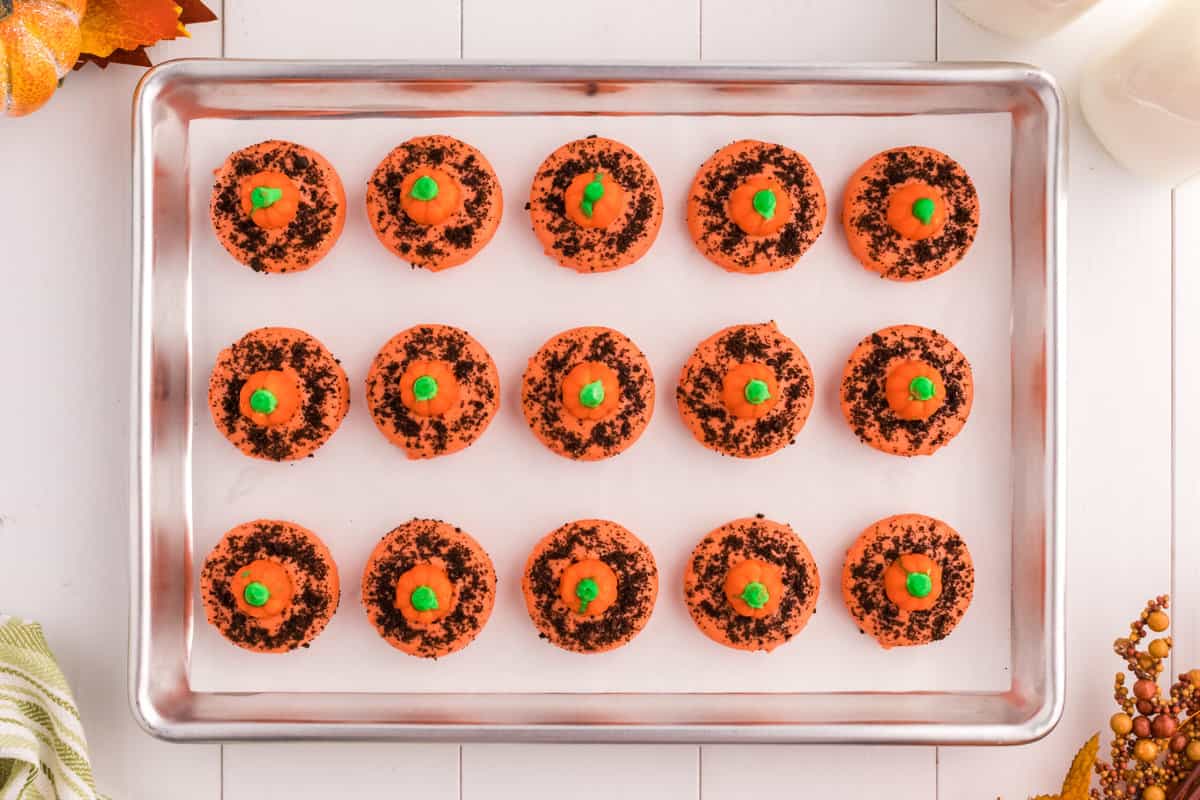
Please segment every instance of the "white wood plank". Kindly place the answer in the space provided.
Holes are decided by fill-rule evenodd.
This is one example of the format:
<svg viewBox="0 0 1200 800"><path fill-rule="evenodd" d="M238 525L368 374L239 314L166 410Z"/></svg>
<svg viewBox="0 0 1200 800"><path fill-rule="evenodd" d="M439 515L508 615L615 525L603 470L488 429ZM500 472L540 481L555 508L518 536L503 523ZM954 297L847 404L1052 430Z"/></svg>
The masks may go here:
<svg viewBox="0 0 1200 800"><path fill-rule="evenodd" d="M692 746L548 745L465 745L463 749L462 778L462 800L550 800L563 797L579 800L695 800L699 795L698 747Z"/></svg>
<svg viewBox="0 0 1200 800"><path fill-rule="evenodd" d="M450 744L323 743L226 744L224 760L224 800L324 800L355 797L384 798L419 798L423 800L459 800L459 746Z"/></svg>
<svg viewBox="0 0 1200 800"><path fill-rule="evenodd" d="M560 0L464 0L463 21L463 56L468 59L489 60L604 62L628 60L677 61L699 58L699 0L609 0L605 2L564 2Z"/></svg>
<svg viewBox="0 0 1200 800"><path fill-rule="evenodd" d="M1200 665L1200 582L1195 578L1200 572L1200 520L1200 415L1194 412L1200 405L1200 225L1200 177L1177 188L1174 195L1174 521L1173 633L1175 644L1172 675Z"/></svg>
<svg viewBox="0 0 1200 800"><path fill-rule="evenodd" d="M931 60L935 58L935 0L840 0L836 3L819 0L702 0L702 59L718 61L794 61L817 62Z"/></svg>
<svg viewBox="0 0 1200 800"><path fill-rule="evenodd" d="M935 748L874 747L832 746L731 746L703 746L701 774L703 798L841 798L861 798L886 797L890 800L932 800L936 790Z"/></svg>
<svg viewBox="0 0 1200 800"><path fill-rule="evenodd" d="M225 56L232 58L394 59L415 60L454 60L460 56L459 0L383 0L331 3L324 0L226 0Z"/></svg>
<svg viewBox="0 0 1200 800"><path fill-rule="evenodd" d="M23 423L7 427L0 455L0 611L42 622L50 645L72 687L81 712L98 787L109 797L157 797L169 786L173 800L217 800L220 796L220 749L214 745L171 745L151 739L136 726L129 712L126 692L128 488L128 400L130 300L130 99L143 69L114 64L104 71L92 66L71 74L47 106L28 118L0 121L0 150L10 155L3 168L6 185L19 189L0 196L5 252L0 270L0 354L24 390L0 392L0 414ZM194 41L184 41L191 55L220 54L220 22ZM160 61L163 50L154 47L150 57Z"/></svg>
<svg viewBox="0 0 1200 800"><path fill-rule="evenodd" d="M1125 171L1106 154L1076 112L1071 121L1069 203L1068 509L1067 702L1063 723L1045 740L1024 748L941 748L939 754L939 796L965 800L1019 797L1057 790L1073 753L1093 732L1104 729L1112 707L1112 674L1121 666L1110 647L1148 598L1169 590L1171 567L1171 398L1168 390L1171 365L1171 188L1138 179ZM1135 21L1142 4L1105 3L1054 37L1032 44L1014 42L978 28L941 3L939 54L942 59L991 58L1026 61L1046 67L1059 79L1073 104L1082 63ZM1136 387L1136 405L1123 387Z"/></svg>

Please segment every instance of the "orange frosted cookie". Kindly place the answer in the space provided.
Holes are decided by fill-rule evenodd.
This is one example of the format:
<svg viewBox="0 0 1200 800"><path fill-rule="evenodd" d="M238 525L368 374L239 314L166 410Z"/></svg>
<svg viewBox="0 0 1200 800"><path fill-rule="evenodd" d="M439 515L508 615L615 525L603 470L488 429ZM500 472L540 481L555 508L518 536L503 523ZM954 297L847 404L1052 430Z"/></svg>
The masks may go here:
<svg viewBox="0 0 1200 800"><path fill-rule="evenodd" d="M655 560L646 545L627 529L612 521L590 519L567 523L540 540L528 558L522 583L527 609L542 638L563 649L581 653L600 653L620 647L635 637L649 621L657 597L658 575Z"/></svg>
<svg viewBox="0 0 1200 800"><path fill-rule="evenodd" d="M875 638L883 648L926 644L946 638L963 617L972 599L974 586L974 569L967 546L956 531L944 522L924 515L903 514L875 522L859 536L846 555L842 577L842 593L847 608L861 630Z"/></svg>
<svg viewBox="0 0 1200 800"><path fill-rule="evenodd" d="M326 159L313 150L291 142L271 140L234 151L216 171L210 206L210 217L217 239L234 258L258 272L281 273L307 270L327 254L341 234L345 220L345 193L338 174Z"/></svg>
<svg viewBox="0 0 1200 800"><path fill-rule="evenodd" d="M574 460L591 461L612 457L630 447L642 434L653 412L655 395L654 380L648 361L632 340L612 329L592 326L564 331L547 341L529 361L523 378L522 407L527 423L539 440L555 453Z"/></svg>
<svg viewBox="0 0 1200 800"><path fill-rule="evenodd" d="M503 206L501 187L493 169L482 153L470 145L455 138L441 134L410 139L392 150L375 169L367 185L366 204L368 218L380 242L393 253L417 267L438 271L462 264L478 253L491 239L501 219Z"/></svg>
<svg viewBox="0 0 1200 800"><path fill-rule="evenodd" d="M821 234L826 216L826 200L820 180L804 156L782 145L754 140L740 140L719 150L700 167L690 190L687 209L688 227L696 246L702 254L727 271L750 274L791 269Z"/></svg>
<svg viewBox="0 0 1200 800"><path fill-rule="evenodd" d="M307 646L324 628L338 607L340 596L338 570L327 547L313 532L292 522L273 520L258 520L240 525L227 532L207 556L201 568L200 589L207 620L228 640L240 647L257 652L280 653Z"/></svg>
<svg viewBox="0 0 1200 800"><path fill-rule="evenodd" d="M349 408L349 388L347 378L340 364L323 344L304 331L290 328L268 327L251 331L219 354L210 376L208 398L211 415L217 429L246 455L273 461L296 460L310 455L330 438L340 425Z"/></svg>
<svg viewBox="0 0 1200 800"><path fill-rule="evenodd" d="M582 272L604 272L628 266L643 256L654 242L662 222L663 204L658 181L650 166L627 145L610 139L591 136L562 145L543 161L535 173L528 206L533 229L548 255L556 259L560 265Z"/></svg>
<svg viewBox="0 0 1200 800"><path fill-rule="evenodd" d="M683 367L676 392L677 403L681 416L698 442L720 453L741 458L755 458L768 455L791 443L804 426L812 407L814 395L813 375L807 360L797 345L771 323L738 325L723 329L700 343Z"/></svg>
<svg viewBox="0 0 1200 800"><path fill-rule="evenodd" d="M803 629L814 612L820 588L819 572L806 545L790 527L758 516L731 521L710 532L697 546L689 559L684 577L684 597L694 622L705 635L719 643L735 649L770 651L789 640Z"/></svg>
<svg viewBox="0 0 1200 800"><path fill-rule="evenodd" d="M842 219L850 249L866 268L892 280L915 281L933 277L947 271L962 260L974 240L979 225L979 199L972 181L961 166L948 155L930 148L911 146L888 150L875 155L861 166L849 180L845 194Z"/></svg>
<svg viewBox="0 0 1200 800"><path fill-rule="evenodd" d="M381 432L412 459L432 458L457 452L472 444L483 434L498 410L500 402L499 377L494 363L484 347L465 331L451 326L429 324L415 326L396 335L383 346L373 361L366 380L366 399L375 423Z"/></svg>
<svg viewBox="0 0 1200 800"><path fill-rule="evenodd" d="M395 648L414 656L438 658L462 649L472 642L488 621L494 605L496 578L492 560L473 537L448 523L427 519L415 519L394 529L384 536L374 549L364 569L362 580L362 601L366 614L381 636Z"/></svg>
<svg viewBox="0 0 1200 800"><path fill-rule="evenodd" d="M946 337L934 330L914 325L900 325L879 330L862 340L850 357L842 379L841 402L843 413L852 430L861 441L885 453L904 456L929 455L946 444L961 431L969 416L973 401L973 378L970 365L964 356Z"/></svg>

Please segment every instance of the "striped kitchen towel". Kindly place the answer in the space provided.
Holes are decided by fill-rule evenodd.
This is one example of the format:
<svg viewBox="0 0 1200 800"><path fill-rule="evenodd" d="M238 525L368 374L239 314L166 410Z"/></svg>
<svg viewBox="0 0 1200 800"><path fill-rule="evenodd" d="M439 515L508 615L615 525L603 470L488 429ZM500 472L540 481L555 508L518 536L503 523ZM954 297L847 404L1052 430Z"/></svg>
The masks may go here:
<svg viewBox="0 0 1200 800"><path fill-rule="evenodd" d="M87 752L87 746L79 715L66 680L54 659L39 625L0 615L0 800L98 800Z"/></svg>

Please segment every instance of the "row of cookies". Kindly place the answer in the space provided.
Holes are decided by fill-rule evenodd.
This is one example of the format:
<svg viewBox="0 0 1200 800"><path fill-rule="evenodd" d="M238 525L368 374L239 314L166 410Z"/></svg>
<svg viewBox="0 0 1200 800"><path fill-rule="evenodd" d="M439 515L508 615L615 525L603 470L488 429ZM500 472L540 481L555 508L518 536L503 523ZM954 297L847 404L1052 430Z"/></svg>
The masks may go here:
<svg viewBox="0 0 1200 800"><path fill-rule="evenodd" d="M781 144L741 139L719 150L699 168L687 197L687 226L699 252L727 271L750 274L790 269L823 232L827 203L821 181L805 156ZM872 156L851 176L844 194L842 221L849 247L865 267L891 280L915 281L941 274L962 260L974 240L979 221L979 197L966 171L952 157L931 148L911 146L891 149ZM657 177L647 162L625 143L592 135L560 146L535 171L526 208L534 231L547 254L564 266L585 273L614 271L641 259L656 239L663 216L663 201ZM336 170L322 155L292 141L269 140L233 152L217 170L209 208L213 229L226 250L240 262L262 273L306 271L325 256L340 236L346 217L346 194ZM383 246L415 267L438 271L465 263L489 243L502 217L503 194L494 170L479 149L448 135L414 137L393 149L376 167L366 186L365 213Z"/></svg>
<svg viewBox="0 0 1200 800"><path fill-rule="evenodd" d="M321 342L301 330L275 327L253 330L219 354L209 380L208 404L216 428L247 456L286 462L311 455L338 429L350 406L349 382L341 365ZM792 442L808 420L815 396L813 373L802 350L773 323L729 326L701 342L683 366L676 389L677 409L696 441L720 453L741 458L766 457ZM655 381L647 358L631 339L611 328L581 327L552 336L529 360L522 380L522 409L528 427L546 447L567 459L593 461L618 455L640 439L655 405ZM366 403L379 430L413 460L448 455L472 445L484 432L499 409L501 392L497 368L485 348L465 331L448 325L415 325L391 338L375 356L365 380ZM929 455L951 440L964 427L972 407L973 379L970 364L944 335L920 326L902 325L878 330L862 340L849 358L842 380L841 403L846 422L860 440L888 454Z"/></svg>
<svg viewBox="0 0 1200 800"><path fill-rule="evenodd" d="M338 569L326 545L312 531L292 522L258 519L228 531L203 561L200 588L208 622L233 644L256 652L279 653L309 646L337 610L341 596ZM475 539L457 527L437 520L413 519L384 535L367 560L361 579L361 601L368 619L386 642L409 655L436 658L464 649L486 625L495 603L496 575L491 559ZM591 519L566 523L537 542L527 560L521 585L528 613L542 639L571 652L600 654L632 641L648 622L658 596L658 569L650 549L630 531L615 522ZM682 594L696 627L712 640L735 649L769 652L801 632L814 612L820 589L820 573L806 544L789 526L757 516L723 524L701 540L687 561ZM842 599L859 628L885 648L926 644L946 638L964 616L974 593L974 569L966 544L952 527L931 517L906 513L870 525L849 548L842 566Z"/></svg>

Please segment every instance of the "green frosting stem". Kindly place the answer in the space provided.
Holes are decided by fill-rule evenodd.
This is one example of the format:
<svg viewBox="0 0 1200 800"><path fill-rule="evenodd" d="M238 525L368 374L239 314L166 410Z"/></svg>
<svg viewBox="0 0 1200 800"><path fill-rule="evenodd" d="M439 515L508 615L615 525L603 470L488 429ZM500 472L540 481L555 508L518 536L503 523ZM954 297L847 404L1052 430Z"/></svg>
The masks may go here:
<svg viewBox="0 0 1200 800"><path fill-rule="evenodd" d="M913 216L919 220L922 225L929 225L935 211L935 203L931 198L923 197L916 200L913 204L911 209Z"/></svg>
<svg viewBox="0 0 1200 800"><path fill-rule="evenodd" d="M770 598L769 593L765 585L757 581L753 581L746 584L743 590L738 596L741 599L750 607L756 609L761 609L766 605Z"/></svg>
<svg viewBox="0 0 1200 800"><path fill-rule="evenodd" d="M254 390L249 399L250 408L256 413L268 415L274 412L278 406L278 399L274 393L264 388Z"/></svg>
<svg viewBox="0 0 1200 800"><path fill-rule="evenodd" d="M584 385L579 392L579 400L582 405L587 408L595 408L599 406L604 402L606 395L602 381L597 380Z"/></svg>
<svg viewBox="0 0 1200 800"><path fill-rule="evenodd" d="M771 397L768 385L765 381L757 379L751 379L745 385L743 393L746 401L753 405L758 405L764 403Z"/></svg>
<svg viewBox="0 0 1200 800"><path fill-rule="evenodd" d="M936 392L935 386L932 380L925 376L917 376L910 381L909 388L910 399L923 402L934 398Z"/></svg>
<svg viewBox="0 0 1200 800"><path fill-rule="evenodd" d="M932 590L932 581L931 577L928 573L920 572L908 572L906 579L906 590L910 596L920 599L929 595Z"/></svg>
<svg viewBox="0 0 1200 800"><path fill-rule="evenodd" d="M580 204L580 208L583 214L589 219L593 216L594 208L594 203L601 199L604 195L605 191L602 181L603 173L596 172L592 181L585 185L583 193L583 198Z"/></svg>
<svg viewBox="0 0 1200 800"><path fill-rule="evenodd" d="M439 607L438 599L434 590L427 585L422 584L415 588L410 596L410 601L414 609L421 611L437 610Z"/></svg>
<svg viewBox="0 0 1200 800"><path fill-rule="evenodd" d="M422 201L429 201L435 199L439 193L439 187L436 181L431 177L426 175L418 178L414 183L411 189L411 196L416 199Z"/></svg>
<svg viewBox="0 0 1200 800"><path fill-rule="evenodd" d="M436 379L428 375L422 375L413 382L413 392L414 396L417 401L427 401L436 397L439 389Z"/></svg>
<svg viewBox="0 0 1200 800"><path fill-rule="evenodd" d="M253 189L251 194L252 210L256 211L262 209L270 207L280 200L283 194L282 189L264 186L260 186Z"/></svg>
<svg viewBox="0 0 1200 800"><path fill-rule="evenodd" d="M774 191L767 189L763 189L756 192L752 199L752 205L755 211L765 220L769 220L774 217L777 205L777 199Z"/></svg>
<svg viewBox="0 0 1200 800"><path fill-rule="evenodd" d="M575 595L580 601L579 613L582 614L586 612L588 605L598 597L599 589L595 580L591 578L583 578L576 584L575 591Z"/></svg>
<svg viewBox="0 0 1200 800"><path fill-rule="evenodd" d="M254 581L247 584L244 589L243 598L248 605L258 608L264 606L269 600L271 596L270 591L266 585L258 581Z"/></svg>

